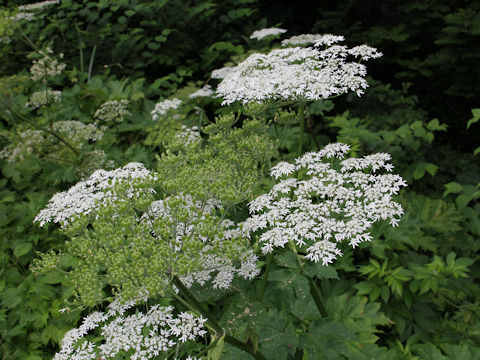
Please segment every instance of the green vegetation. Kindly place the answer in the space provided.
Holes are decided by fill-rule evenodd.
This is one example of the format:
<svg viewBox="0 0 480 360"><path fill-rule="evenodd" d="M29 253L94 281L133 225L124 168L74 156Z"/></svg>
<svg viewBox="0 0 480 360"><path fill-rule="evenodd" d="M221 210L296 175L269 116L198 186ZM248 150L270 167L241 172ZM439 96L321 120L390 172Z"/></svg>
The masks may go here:
<svg viewBox="0 0 480 360"><path fill-rule="evenodd" d="M23 1L9 1L0 10L0 324L0 360L34 360L54 358L67 331L79 327L84 317L96 311L105 311L114 298L128 300L148 290L148 300L127 311L131 315L151 311L153 305L172 306L175 314L185 311L207 318L204 336L169 349L156 358L247 359L427 359L480 359L480 167L478 163L480 140L479 77L480 48L475 41L480 31L480 1L323 1L313 8L301 2L241 0L115 0L65 0L21 8ZM264 195L294 172L287 169L303 155L337 142L350 146L344 157L356 161L375 153L390 153L394 174L399 174L409 186L392 192L392 199L405 210L397 225L390 215L370 221L368 229L372 239L352 246L338 241L342 256L327 264L308 260L312 252L293 240L265 252L267 224L248 230L248 219L266 212ZM359 97L351 87L318 99L258 89L258 101L227 101L210 94L225 77L213 76L212 71L251 60L250 55L283 48L280 40L304 33L344 35L347 49L366 43L384 54L365 63L349 53L348 64L366 64L368 86ZM44 212L53 196L82 183L86 197L62 196L50 213ZM249 38L253 31L277 25L289 31L258 40ZM334 197L314 192L307 193L315 206ZM292 179L307 182L312 176L302 167ZM329 157L323 162L340 174L341 162ZM65 217L62 213L79 201L86 207ZM296 202L302 196L290 188L280 193ZM86 337L93 343L103 341L98 328ZM135 350L123 351L111 359L129 359ZM307 64L310 53L287 66ZM252 67L261 72L274 66L258 63ZM371 162L362 172L377 175ZM127 165L136 171L121 173ZM342 221L339 211L331 219ZM258 75L248 80L262 82Z"/></svg>

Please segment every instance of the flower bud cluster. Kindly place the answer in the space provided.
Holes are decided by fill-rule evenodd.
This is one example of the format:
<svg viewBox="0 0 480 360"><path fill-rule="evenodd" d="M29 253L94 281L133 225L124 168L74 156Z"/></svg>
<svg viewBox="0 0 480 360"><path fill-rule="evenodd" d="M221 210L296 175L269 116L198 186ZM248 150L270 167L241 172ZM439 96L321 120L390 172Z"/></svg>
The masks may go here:
<svg viewBox="0 0 480 360"><path fill-rule="evenodd" d="M366 67L356 61L349 61L349 58L361 57L361 60L380 57L382 54L373 48L363 45L350 49L345 46L331 45L342 38L331 35L325 35L316 41L315 46L327 46L323 49L312 47L289 47L281 49L275 49L267 54L256 53L251 55L223 78L216 90L217 96L223 98L222 104L229 104L238 101L244 104L257 101L280 100L310 101L327 98L353 91L359 96L368 85L365 79L366 73Z"/></svg>
<svg viewBox="0 0 480 360"><path fill-rule="evenodd" d="M50 76L51 77L61 74L64 69L66 68L66 64L60 63L52 56L53 52L51 48L47 48L46 51L39 51L39 53L42 57L39 59L33 61L33 65L30 69L30 73L32 74L32 80L37 81L39 80L46 81L45 78ZM63 58L63 54L59 54L59 58Z"/></svg>
<svg viewBox="0 0 480 360"><path fill-rule="evenodd" d="M132 115L127 109L128 105L129 105L129 101L125 99L119 100L115 100L109 101L101 105L99 109L95 111L94 118L107 123L120 123L123 121L123 117L127 115Z"/></svg>
<svg viewBox="0 0 480 360"><path fill-rule="evenodd" d="M171 140L166 144L166 148L171 151L185 150L189 147L193 147L198 148L201 144L202 139L199 131L197 125L190 128L182 124L181 130L177 132Z"/></svg>
<svg viewBox="0 0 480 360"><path fill-rule="evenodd" d="M297 159L293 165L283 161L272 168L271 175L276 178L285 177L266 194L260 196L249 204L251 216L242 225L243 230L249 237L252 233L260 232L259 238L263 253L270 253L277 247L283 247L289 243L306 251L306 258L315 262L322 261L323 266L331 263L343 252L337 247L339 243L347 241L354 249L359 243L373 239L368 230L378 220L390 220L391 225L396 226L403 211L401 205L395 202L393 198L406 183L399 175L389 174L375 174L380 170L392 171L393 167L388 161L391 155L384 153L378 153L359 158L351 158L342 160L350 148L346 144L336 143L326 146L317 153L308 153Z"/></svg>
<svg viewBox="0 0 480 360"><path fill-rule="evenodd" d="M225 219L221 220L215 217L215 210L223 211L221 204L213 199L206 202L196 201L189 195L180 195L162 200L154 201L147 212L143 216L143 221L151 225L151 232L158 238L164 237L164 242L168 242L173 260L169 262L173 264L181 263L185 255L196 265L192 268L185 271L178 268L169 271L179 274L183 283L188 287L197 282L202 286L211 280L213 288L228 289L235 275L248 279L252 279L258 275L259 271L256 264L257 258L253 251L242 246L242 233L235 225L233 221ZM159 229L169 229L166 233Z"/></svg>
<svg viewBox="0 0 480 360"><path fill-rule="evenodd" d="M44 132L40 130L31 130L29 129L19 134L19 138L10 145L6 147L0 151L0 158L4 159L8 162L22 161L28 156L35 152L41 146L45 139L44 136Z"/></svg>
<svg viewBox="0 0 480 360"><path fill-rule="evenodd" d="M169 110L176 109L182 104L182 101L176 98L170 100L169 99L162 101L156 104L154 110L151 111L152 119L153 120L155 121L159 119L159 117L166 115L169 111Z"/></svg>
<svg viewBox="0 0 480 360"><path fill-rule="evenodd" d="M62 121L54 122L52 126L54 131L60 133L66 137L73 145L77 147L81 147L88 141L96 142L102 139L105 129L101 128L99 129L96 124L85 124L79 121L75 120L71 120L67 121ZM56 139L51 135L51 141Z"/></svg>
<svg viewBox="0 0 480 360"><path fill-rule="evenodd" d="M288 31L286 29L276 28L263 28L265 29L257 30L255 31L251 34L250 39L255 39L260 40L266 37L279 35L284 33Z"/></svg>
<svg viewBox="0 0 480 360"><path fill-rule="evenodd" d="M105 169L114 169L114 164L113 160L107 160L107 155L104 150L97 149L86 152L83 154L81 163L78 165L77 170L83 180L90 176L94 171L102 168Z"/></svg>
<svg viewBox="0 0 480 360"><path fill-rule="evenodd" d="M65 225L79 216L89 214L104 205L117 198L117 195L114 189L116 184L127 182L131 182L132 186L127 192L127 196L133 196L137 190L133 187L136 179L141 180L152 180L154 177L150 171L145 168L143 164L139 163L130 163L122 168L110 171L100 170L95 171L87 180L78 183L66 191L55 194L50 200L46 207L35 217L34 222L39 222L42 227L49 222L59 223ZM153 191L153 188L147 191Z"/></svg>
<svg viewBox="0 0 480 360"><path fill-rule="evenodd" d="M33 93L28 101L25 105L25 107L38 108L45 105L52 103L61 102L62 96L62 92L55 90L48 89L46 90L38 91Z"/></svg>
<svg viewBox="0 0 480 360"><path fill-rule="evenodd" d="M67 332L62 340L60 352L55 355L54 360L101 360L116 359L116 356L128 352L130 359L154 359L178 344L184 343L188 341L195 341L198 337L202 337L208 332L203 328L207 319L195 316L187 312L181 312L175 317L173 313L173 307L164 307L153 304L146 313L138 311L130 315L125 314L139 301L131 301L124 305L116 301L110 305L107 313L101 312L94 312L84 318L80 327ZM93 337L92 331L98 328L101 338Z"/></svg>

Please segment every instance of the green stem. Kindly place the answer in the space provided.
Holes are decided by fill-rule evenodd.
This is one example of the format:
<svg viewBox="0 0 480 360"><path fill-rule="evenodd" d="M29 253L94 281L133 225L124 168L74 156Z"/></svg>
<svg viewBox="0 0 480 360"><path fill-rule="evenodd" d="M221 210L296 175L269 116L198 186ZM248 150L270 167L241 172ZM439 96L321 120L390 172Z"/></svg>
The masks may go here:
<svg viewBox="0 0 480 360"><path fill-rule="evenodd" d="M218 323L214 319L207 309L205 309L202 305L190 292L183 284L179 278L176 275L173 279L173 282L179 291L180 294L183 295L187 302L190 302L191 305L206 318L208 319L207 322L215 331L218 337L224 336L224 331Z"/></svg>
<svg viewBox="0 0 480 360"><path fill-rule="evenodd" d="M299 104L298 116L300 120L300 131L298 147L298 156L301 156L303 152L304 134L305 122L304 109L305 105L303 101Z"/></svg>
<svg viewBox="0 0 480 360"><path fill-rule="evenodd" d="M310 290L311 294L316 305L322 317L328 317L328 314L321 298L320 292L318 288L313 279L309 277L308 280L309 280Z"/></svg>
<svg viewBox="0 0 480 360"><path fill-rule="evenodd" d="M90 81L92 73L94 60L95 55L96 51L96 44L95 44L92 51L90 58L89 66L88 71L87 80L87 84Z"/></svg>
<svg viewBox="0 0 480 360"><path fill-rule="evenodd" d="M199 358L204 354L208 353L209 350L215 347L220 339L219 337L216 337L214 341L212 342L204 349L198 354L196 356Z"/></svg>
<svg viewBox="0 0 480 360"><path fill-rule="evenodd" d="M211 314L202 305L190 292L183 284L180 279L175 275L172 280L174 285L176 286L180 294L184 296L187 301L183 300L183 298L181 302L190 308L194 308L197 311L207 319L206 323L215 331L217 337L225 337L225 341L231 345L250 354L257 360L266 360L265 356L259 352L254 350L251 346L241 341L230 335L226 334L222 327L216 322ZM174 298L181 298L177 296Z"/></svg>
<svg viewBox="0 0 480 360"><path fill-rule="evenodd" d="M262 281L259 298L260 303L263 299L264 293L266 288L268 277L271 266L271 265L273 258L273 252L268 255L266 269L263 276Z"/></svg>
<svg viewBox="0 0 480 360"><path fill-rule="evenodd" d="M310 291L318 310L322 317L326 317L329 315L328 314L321 298L321 296L320 291L312 278L308 276L305 276L308 278L310 287ZM297 259L299 264L299 268L301 272L303 268L303 264L300 258L294 242L290 241L289 243L291 247L293 252L297 255Z"/></svg>
<svg viewBox="0 0 480 360"><path fill-rule="evenodd" d="M61 137L52 129L46 129L39 126L33 122L31 121L26 117L16 111L11 107L9 107L9 110L13 112L15 115L31 125L37 129L48 133L55 137L56 138L61 142L64 144L78 156L80 153L76 148Z"/></svg>
<svg viewBox="0 0 480 360"><path fill-rule="evenodd" d="M254 350L251 346L227 334L225 336L225 341L231 345L236 347L248 353L253 356L256 360L267 360L265 356L259 352Z"/></svg>

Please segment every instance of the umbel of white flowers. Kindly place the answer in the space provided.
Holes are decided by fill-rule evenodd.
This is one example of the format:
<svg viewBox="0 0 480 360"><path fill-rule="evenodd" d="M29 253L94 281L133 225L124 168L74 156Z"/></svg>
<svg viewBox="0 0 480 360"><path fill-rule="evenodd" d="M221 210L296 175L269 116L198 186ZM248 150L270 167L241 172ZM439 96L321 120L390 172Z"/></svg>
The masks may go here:
<svg viewBox="0 0 480 360"><path fill-rule="evenodd" d="M182 103L181 99L174 98L173 99L169 99L161 101L156 104L154 109L151 111L152 119L154 121L158 120L161 116L165 115L171 110L177 109Z"/></svg>
<svg viewBox="0 0 480 360"><path fill-rule="evenodd" d="M251 55L245 60L224 76L216 90L217 96L223 98L222 104L228 104L238 101L244 103L271 100L287 100L306 101L324 99L352 91L356 92L360 96L368 85L365 79L366 73L366 67L360 61L383 56L376 49L365 45L349 48L335 43L343 40L342 36L326 35L317 38L314 47L291 47L273 50L267 54L257 53Z"/></svg>
<svg viewBox="0 0 480 360"><path fill-rule="evenodd" d="M117 355L128 352L130 359L140 359L144 360L157 358L173 347L180 343L184 343L188 341L195 341L198 337L202 337L208 332L204 329L205 317L197 317L190 313L182 312L175 317L172 313L173 307L162 307L158 305L152 305L146 313L138 311L130 315L124 314L141 300L146 302L147 296L142 297L123 303L117 299L109 305L106 313L97 311L85 317L80 327L69 331L65 335L61 343L61 350L55 355L54 360L95 360L100 359L104 360L115 359ZM92 336L91 331L99 327L101 338ZM90 335L89 340L85 337ZM188 359L192 359L189 355Z"/></svg>
<svg viewBox="0 0 480 360"><path fill-rule="evenodd" d="M140 163L130 163L122 168L110 171L100 170L95 171L87 180L78 183L67 191L61 192L56 194L52 197L47 205L35 218L33 222L39 222L42 227L49 222L59 223L63 226L69 223L79 216L86 215L103 205L117 198L115 191L115 185L122 182L128 182L132 183L131 189L127 190L127 196L134 196L134 191L133 184L135 179L154 180L154 175ZM148 190L153 192L153 188Z"/></svg>
<svg viewBox="0 0 480 360"><path fill-rule="evenodd" d="M284 33L288 31L286 29L276 28L263 28L265 29L257 30L255 31L251 34L250 39L255 39L260 40L266 37L271 36L276 36Z"/></svg>
<svg viewBox="0 0 480 360"><path fill-rule="evenodd" d="M376 174L380 170L392 171L393 167L388 161L391 157L386 153L378 153L359 158L342 159L350 149L348 145L337 143L326 145L320 152L307 153L293 163L281 162L271 169L271 175L276 178L285 177L267 193L260 196L249 204L251 216L242 225L244 232L250 236L254 233L259 233L259 240L263 253L270 253L277 247L285 247L289 242L306 252L306 258L315 262L322 261L323 266L331 263L343 252L337 247L339 243L347 241L354 249L359 243L373 239L368 230L374 222L381 220L390 220L391 226L396 226L403 211L401 205L395 202L393 198L406 183L401 176L393 174ZM291 176L297 172L298 177Z"/></svg>

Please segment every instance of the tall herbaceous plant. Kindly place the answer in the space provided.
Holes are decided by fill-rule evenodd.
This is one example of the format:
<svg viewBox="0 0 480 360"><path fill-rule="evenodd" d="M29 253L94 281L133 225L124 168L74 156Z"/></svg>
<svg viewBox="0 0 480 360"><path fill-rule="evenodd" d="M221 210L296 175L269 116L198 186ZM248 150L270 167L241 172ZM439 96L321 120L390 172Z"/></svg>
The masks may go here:
<svg viewBox="0 0 480 360"><path fill-rule="evenodd" d="M161 99L151 112L153 122L171 130L171 135L163 136L156 170L148 169L142 164L133 162L112 171L99 170L66 191L54 195L35 220L41 227L55 222L68 239L62 249L46 253L35 263L34 270L40 272L61 271L76 290L64 310L96 308L77 328L67 332L55 359L151 359L196 358L315 359L315 337L322 322L336 319L319 287L325 274L337 274L331 268L339 257L373 238L369 230L375 222L386 222L397 227L403 211L395 199L406 182L394 173L390 155L382 153L352 158L349 144L333 143L305 153L303 136L308 104L354 91L359 97L368 86L365 79L366 68L362 61L382 56L376 49L363 45L348 49L342 36L305 34L285 39L280 46L265 53L254 53L235 65L212 71L211 81L219 83L214 93L210 83L194 92L186 99ZM303 295L304 304L314 308L310 314L299 315L298 310L286 311L278 308L280 302L292 307L295 298L272 299L279 282ZM121 117L128 114L126 101L107 102L94 114L100 121L121 122ZM299 128L297 157L291 162L279 151L284 137L279 126ZM204 111L198 119L203 98L222 98L222 105L215 120L207 120ZM264 41L285 34L285 29L269 28L254 32L250 39ZM384 320L376 319L359 331L374 331ZM275 115L265 111L274 105Z"/></svg>

